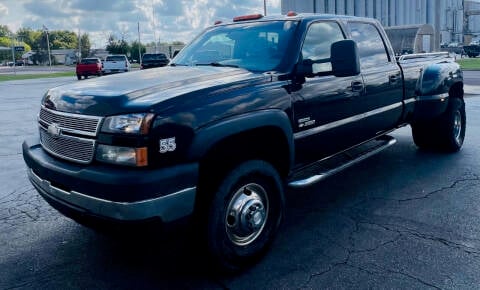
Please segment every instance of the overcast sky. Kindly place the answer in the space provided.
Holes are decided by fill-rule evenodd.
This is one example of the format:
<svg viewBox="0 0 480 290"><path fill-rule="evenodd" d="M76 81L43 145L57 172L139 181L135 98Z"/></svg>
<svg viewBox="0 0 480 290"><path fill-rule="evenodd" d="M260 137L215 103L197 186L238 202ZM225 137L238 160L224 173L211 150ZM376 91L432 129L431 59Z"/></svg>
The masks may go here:
<svg viewBox="0 0 480 290"><path fill-rule="evenodd" d="M92 48L105 47L107 37L111 32L119 39L123 34L130 41L138 38L137 31L137 23L140 22L141 42L153 42L154 36L162 42L171 42L176 40L185 42L189 41L204 28L213 24L216 20L229 21L235 16L254 13L263 13L263 0L124 0L0 0L0 24L6 25L14 32L21 27L29 27L35 30L40 28L44 25L50 30L69 30L89 34L92 42ZM267 15L280 14L280 0L267 0Z"/></svg>

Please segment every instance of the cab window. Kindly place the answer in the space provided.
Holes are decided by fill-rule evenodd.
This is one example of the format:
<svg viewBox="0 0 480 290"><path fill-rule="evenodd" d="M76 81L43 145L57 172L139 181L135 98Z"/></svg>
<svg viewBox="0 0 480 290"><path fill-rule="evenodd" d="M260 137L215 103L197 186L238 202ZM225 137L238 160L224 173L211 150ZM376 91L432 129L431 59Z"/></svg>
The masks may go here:
<svg viewBox="0 0 480 290"><path fill-rule="evenodd" d="M378 30L373 24L370 23L354 22L349 23L349 27L351 34L352 39L357 43L359 54L360 60L360 64L362 69L369 68L384 64L389 62L389 58L382 38Z"/></svg>
<svg viewBox="0 0 480 290"><path fill-rule="evenodd" d="M315 74L329 72L332 70L330 59L330 50L333 43L344 39L344 35L338 23L334 22L317 22L310 25L307 32L302 49L302 56L303 60L311 60L313 63L313 68L312 72Z"/></svg>

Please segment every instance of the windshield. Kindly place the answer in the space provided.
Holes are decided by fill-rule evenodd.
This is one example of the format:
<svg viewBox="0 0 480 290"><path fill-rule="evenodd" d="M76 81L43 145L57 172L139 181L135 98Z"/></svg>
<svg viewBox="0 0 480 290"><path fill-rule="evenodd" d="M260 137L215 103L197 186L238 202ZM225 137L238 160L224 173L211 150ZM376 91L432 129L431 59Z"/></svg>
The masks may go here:
<svg viewBox="0 0 480 290"><path fill-rule="evenodd" d="M99 60L95 58L89 58L91 59L86 58L88 59L83 59L81 60L81 64L94 64L99 63Z"/></svg>
<svg viewBox="0 0 480 290"><path fill-rule="evenodd" d="M165 60L167 58L165 54L144 54L143 58L141 59L146 60Z"/></svg>
<svg viewBox="0 0 480 290"><path fill-rule="evenodd" d="M253 71L258 71L263 72L276 70L285 57L286 50L294 32L296 25L296 21L271 21L268 22L243 23L213 27L202 34L180 52L173 61L173 65L203 65L226 66L238 67Z"/></svg>
<svg viewBox="0 0 480 290"><path fill-rule="evenodd" d="M115 55L113 56L107 56L106 61L125 61L126 59L126 57L122 55Z"/></svg>

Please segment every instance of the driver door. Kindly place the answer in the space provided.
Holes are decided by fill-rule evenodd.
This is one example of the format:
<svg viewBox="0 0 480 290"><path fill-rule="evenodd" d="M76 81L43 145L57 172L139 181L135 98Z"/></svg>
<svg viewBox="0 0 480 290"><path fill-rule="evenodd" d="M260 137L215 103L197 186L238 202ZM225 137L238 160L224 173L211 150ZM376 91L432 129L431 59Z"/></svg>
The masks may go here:
<svg viewBox="0 0 480 290"><path fill-rule="evenodd" d="M339 150L351 146L357 139L356 121L351 118L359 113L358 103L360 98L364 93L364 86L361 74L351 77L336 77L330 73L332 69L330 61L330 51L332 43L345 39L345 36L339 24L333 21L321 21L310 24L302 48L302 61L313 61L312 75L305 78L305 82L299 85L293 94L294 120L294 133L296 148L296 162L301 164L310 163Z"/></svg>

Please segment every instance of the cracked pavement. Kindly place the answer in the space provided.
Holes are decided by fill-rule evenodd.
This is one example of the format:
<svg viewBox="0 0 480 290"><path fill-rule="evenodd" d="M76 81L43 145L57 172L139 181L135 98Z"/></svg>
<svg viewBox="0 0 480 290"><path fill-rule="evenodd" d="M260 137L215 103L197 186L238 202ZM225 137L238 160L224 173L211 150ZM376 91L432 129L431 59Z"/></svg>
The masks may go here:
<svg viewBox="0 0 480 290"><path fill-rule="evenodd" d="M392 133L399 143L377 155L308 189L286 191L287 204L285 221L271 249L258 264L236 275L228 275L217 273L210 269L198 249L192 246L191 237L182 231L174 232L169 237L155 237L150 234L126 232L113 235L102 234L79 225L55 211L38 195L28 181L21 153L21 141L37 132L35 121L41 96L47 88L73 80L66 78L49 80L0 83L0 269L0 289L120 289L143 288L222 289L477 289L480 283L480 133L480 96L467 97L467 133L463 149L458 154L446 154L418 151L413 143L409 128L404 128Z"/></svg>

